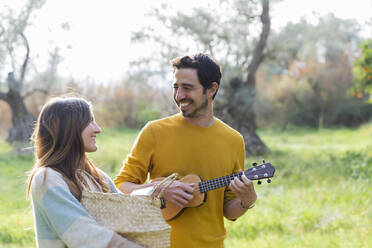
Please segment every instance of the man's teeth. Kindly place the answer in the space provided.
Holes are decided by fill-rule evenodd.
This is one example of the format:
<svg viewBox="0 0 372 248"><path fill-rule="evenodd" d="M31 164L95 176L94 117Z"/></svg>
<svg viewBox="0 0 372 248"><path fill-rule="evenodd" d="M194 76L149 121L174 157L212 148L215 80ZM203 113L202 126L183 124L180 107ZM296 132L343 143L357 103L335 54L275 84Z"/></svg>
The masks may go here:
<svg viewBox="0 0 372 248"><path fill-rule="evenodd" d="M191 103L182 103L181 102L180 107L184 107L190 104Z"/></svg>

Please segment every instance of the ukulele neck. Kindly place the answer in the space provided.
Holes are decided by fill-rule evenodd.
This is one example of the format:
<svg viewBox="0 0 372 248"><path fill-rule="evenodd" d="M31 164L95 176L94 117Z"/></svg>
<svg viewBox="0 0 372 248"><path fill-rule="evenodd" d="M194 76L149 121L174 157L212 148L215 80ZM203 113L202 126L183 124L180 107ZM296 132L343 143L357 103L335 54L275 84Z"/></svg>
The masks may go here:
<svg viewBox="0 0 372 248"><path fill-rule="evenodd" d="M239 172L239 173L232 174L227 176L222 176L224 177L217 178L210 180L199 182L199 187L200 193L205 193L209 191L223 187L228 186L232 180L236 177L239 177L240 180L243 173L244 172Z"/></svg>
<svg viewBox="0 0 372 248"><path fill-rule="evenodd" d="M266 178L270 178L274 176L275 170L275 168L269 163L264 163L258 166L256 164L254 167L250 168L243 172L240 172L214 179L200 182L198 185L199 187L200 193L205 193L212 190L223 187L228 186L233 179L237 177L240 179L243 174L250 180L258 180Z"/></svg>

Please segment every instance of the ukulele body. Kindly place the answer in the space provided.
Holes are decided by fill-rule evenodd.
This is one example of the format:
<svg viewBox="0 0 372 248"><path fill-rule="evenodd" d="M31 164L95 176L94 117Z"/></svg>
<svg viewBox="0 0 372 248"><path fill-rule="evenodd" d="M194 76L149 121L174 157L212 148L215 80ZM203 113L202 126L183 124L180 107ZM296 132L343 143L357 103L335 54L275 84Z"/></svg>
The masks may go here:
<svg viewBox="0 0 372 248"><path fill-rule="evenodd" d="M196 207L200 206L205 202L206 198L206 193L200 193L198 183L202 181L201 180L199 176L191 174L189 174L179 180L180 182L190 184L194 183L193 197L191 201L186 205L183 208L176 205L170 202L166 202L165 206L166 207L161 209L162 214L164 219L168 221L182 214L185 209L189 207ZM160 181L164 179L165 178L157 178L153 180L151 181L153 182Z"/></svg>

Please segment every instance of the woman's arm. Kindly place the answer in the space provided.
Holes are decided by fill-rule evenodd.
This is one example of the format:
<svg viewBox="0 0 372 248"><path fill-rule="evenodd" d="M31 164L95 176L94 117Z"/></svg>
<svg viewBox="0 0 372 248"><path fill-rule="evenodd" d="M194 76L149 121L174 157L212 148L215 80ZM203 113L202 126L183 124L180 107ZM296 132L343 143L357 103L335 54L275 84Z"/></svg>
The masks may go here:
<svg viewBox="0 0 372 248"><path fill-rule="evenodd" d="M34 207L37 239L47 240L49 235L57 237L65 243L68 247L98 247L142 247L132 242L127 240L109 229L99 225L88 213L80 203L71 193L67 185L59 173L51 169L47 169L47 176L44 184L44 173L37 173L32 184L31 192Z"/></svg>

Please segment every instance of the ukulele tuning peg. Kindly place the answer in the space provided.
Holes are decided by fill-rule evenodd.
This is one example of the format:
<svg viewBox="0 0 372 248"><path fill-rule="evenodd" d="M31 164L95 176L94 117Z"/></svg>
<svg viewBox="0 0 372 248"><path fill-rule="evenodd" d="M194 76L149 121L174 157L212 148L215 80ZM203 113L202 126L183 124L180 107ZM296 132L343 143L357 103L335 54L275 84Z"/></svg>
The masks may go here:
<svg viewBox="0 0 372 248"><path fill-rule="evenodd" d="M257 166L257 163L255 162L252 163L253 166Z"/></svg>
<svg viewBox="0 0 372 248"><path fill-rule="evenodd" d="M271 183L271 179L267 179L267 183Z"/></svg>
<svg viewBox="0 0 372 248"><path fill-rule="evenodd" d="M259 185L263 183L259 180L258 183Z"/></svg>

